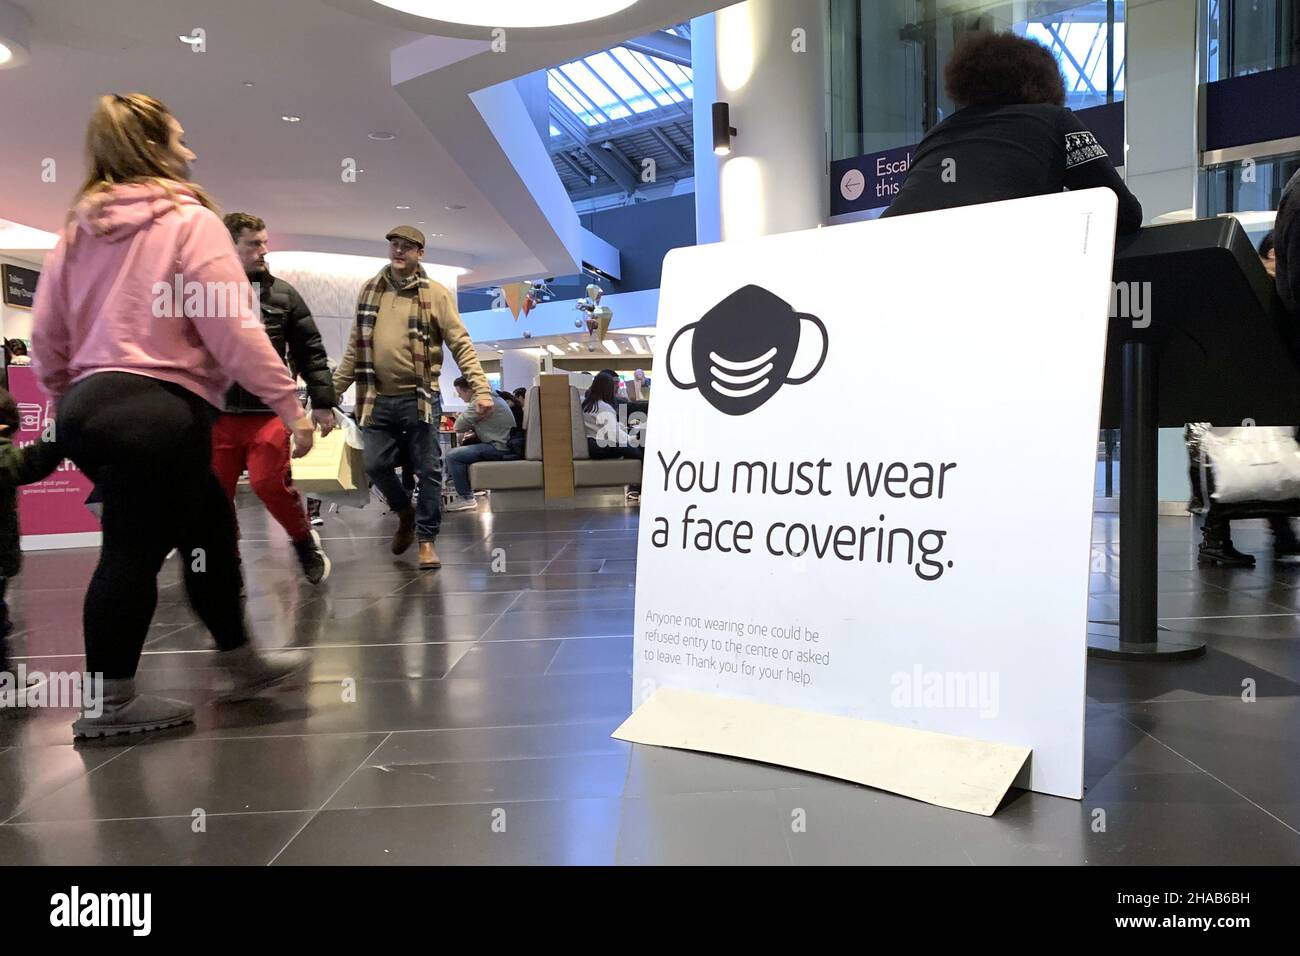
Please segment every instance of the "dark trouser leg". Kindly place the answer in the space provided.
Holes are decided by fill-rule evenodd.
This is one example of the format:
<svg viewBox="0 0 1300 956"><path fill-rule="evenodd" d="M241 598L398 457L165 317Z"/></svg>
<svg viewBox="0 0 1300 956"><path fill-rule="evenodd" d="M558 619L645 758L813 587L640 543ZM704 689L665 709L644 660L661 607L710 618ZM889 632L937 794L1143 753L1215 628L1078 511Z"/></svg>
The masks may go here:
<svg viewBox="0 0 1300 956"><path fill-rule="evenodd" d="M216 475L210 471L192 486L189 506L191 519L182 534L180 550L184 566L184 580L188 600L195 613L211 633L220 650L232 650L246 644L248 640L242 603L239 599L240 577L237 554L237 529L234 510Z"/></svg>
<svg viewBox="0 0 1300 956"><path fill-rule="evenodd" d="M490 443L482 442L477 444L462 446L448 451L445 457L446 468L460 497L466 499L474 497L474 490L469 478L470 465L484 461L502 461L507 455Z"/></svg>
<svg viewBox="0 0 1300 956"><path fill-rule="evenodd" d="M420 421L417 404L413 401L408 414L408 449L419 479L417 505L417 536L420 541L434 541L440 529L441 517L441 497L443 481L443 466L441 445L437 434L440 405L435 395L432 424Z"/></svg>
<svg viewBox="0 0 1300 956"><path fill-rule="evenodd" d="M1217 516L1212 512L1206 516L1202 528L1203 540L1207 542L1225 542L1230 543L1230 524L1228 520Z"/></svg>
<svg viewBox="0 0 1300 956"><path fill-rule="evenodd" d="M1269 518L1270 528L1274 537L1274 553L1293 555L1300 554L1300 540L1295 533L1290 516L1278 516Z"/></svg>
<svg viewBox="0 0 1300 956"><path fill-rule="evenodd" d="M396 411L400 399L387 396L377 396L373 407L370 420L363 429L363 460L370 483L380 491L389 507L395 511L401 511L410 506L410 499L396 473L405 431L404 423Z"/></svg>
<svg viewBox="0 0 1300 956"><path fill-rule="evenodd" d="M158 574L169 550L180 543L174 512L168 517L157 512L173 510L180 502L168 500L158 482L139 469L110 466L101 470L99 484L104 494L103 533L100 560L87 588L83 616L87 671L101 674L108 680L133 678L156 606Z"/></svg>

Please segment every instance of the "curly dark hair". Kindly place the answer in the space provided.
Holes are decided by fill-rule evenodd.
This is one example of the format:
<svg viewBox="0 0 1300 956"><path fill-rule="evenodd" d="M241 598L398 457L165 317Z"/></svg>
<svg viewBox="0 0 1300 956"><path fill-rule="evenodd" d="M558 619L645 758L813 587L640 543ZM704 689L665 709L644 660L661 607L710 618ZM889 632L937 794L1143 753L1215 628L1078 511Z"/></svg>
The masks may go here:
<svg viewBox="0 0 1300 956"><path fill-rule="evenodd" d="M1065 90L1061 72L1051 52L1036 41L1010 33L977 32L963 35L945 66L945 87L950 97L960 106L995 106L1019 104L1064 104Z"/></svg>

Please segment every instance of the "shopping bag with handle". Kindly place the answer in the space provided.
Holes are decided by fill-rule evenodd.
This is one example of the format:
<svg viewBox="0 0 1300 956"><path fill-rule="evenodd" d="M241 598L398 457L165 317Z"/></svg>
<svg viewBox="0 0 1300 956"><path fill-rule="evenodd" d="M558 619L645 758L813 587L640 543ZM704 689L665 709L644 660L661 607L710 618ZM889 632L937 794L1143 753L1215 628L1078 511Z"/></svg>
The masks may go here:
<svg viewBox="0 0 1300 956"><path fill-rule="evenodd" d="M1300 447L1295 440L1295 428L1250 426L1226 428L1203 427L1200 431L1200 466L1212 489L1211 496L1214 504L1284 501L1300 498Z"/></svg>
<svg viewBox="0 0 1300 956"><path fill-rule="evenodd" d="M292 460L292 478L298 490L331 503L363 507L369 500L370 494L364 466L362 436L359 428L353 420L335 409L337 427L328 435L316 435L311 451L303 457Z"/></svg>

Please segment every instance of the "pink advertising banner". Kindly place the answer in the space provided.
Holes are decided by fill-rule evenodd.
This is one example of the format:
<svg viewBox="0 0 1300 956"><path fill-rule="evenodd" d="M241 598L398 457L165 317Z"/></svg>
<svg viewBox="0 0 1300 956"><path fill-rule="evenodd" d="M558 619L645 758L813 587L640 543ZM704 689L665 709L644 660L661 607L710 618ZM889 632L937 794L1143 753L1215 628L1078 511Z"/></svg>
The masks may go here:
<svg viewBox="0 0 1300 956"><path fill-rule="evenodd" d="M89 540L65 539L61 545L52 543L57 539L40 540L45 536L98 534L100 523L84 504L94 485L70 460L64 460L58 469L42 481L20 487L18 500L21 535L25 550L54 546L75 547L94 543ZM8 386L17 403L20 422L14 441L15 445L24 446L40 439L47 422L53 415L53 403L41 388L31 366L11 366L8 370Z"/></svg>

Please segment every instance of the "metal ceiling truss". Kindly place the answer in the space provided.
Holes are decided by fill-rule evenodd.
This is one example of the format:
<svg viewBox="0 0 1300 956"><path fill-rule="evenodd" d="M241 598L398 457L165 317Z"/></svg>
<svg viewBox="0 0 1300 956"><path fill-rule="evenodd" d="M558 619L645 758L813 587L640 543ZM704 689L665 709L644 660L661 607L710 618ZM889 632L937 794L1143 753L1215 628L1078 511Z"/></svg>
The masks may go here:
<svg viewBox="0 0 1300 956"><path fill-rule="evenodd" d="M691 94L669 73L679 68L690 69L690 25L678 24L672 32L662 31L548 70L550 118L558 134L551 137L550 148L557 171L573 199L594 197L616 189L631 195L648 184L641 182L645 159L654 160L655 182L673 182L693 175L693 104Z"/></svg>

